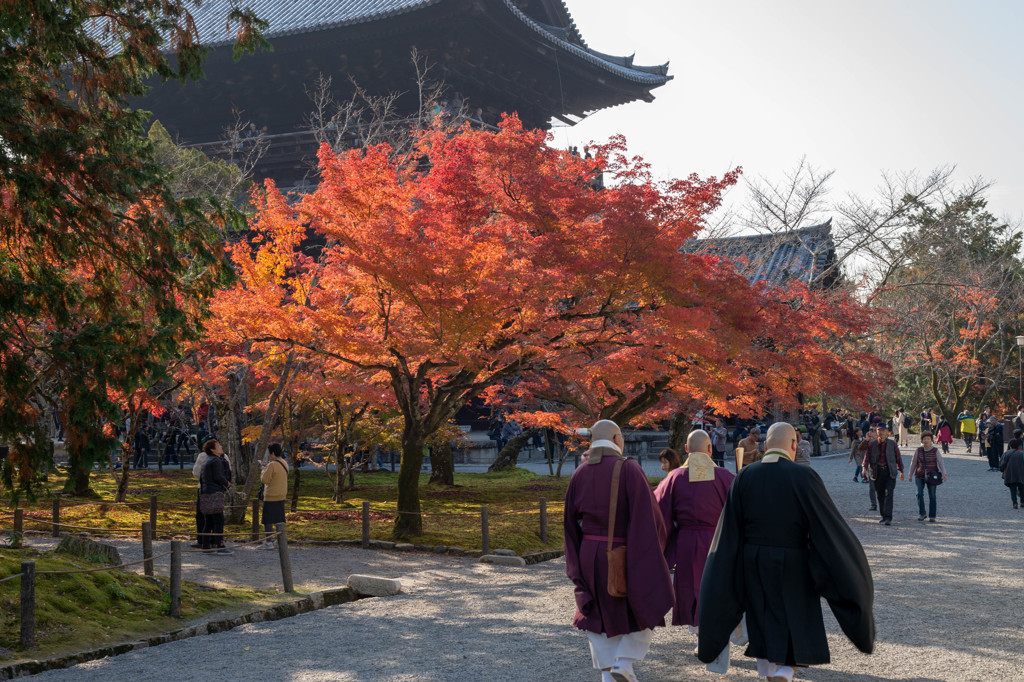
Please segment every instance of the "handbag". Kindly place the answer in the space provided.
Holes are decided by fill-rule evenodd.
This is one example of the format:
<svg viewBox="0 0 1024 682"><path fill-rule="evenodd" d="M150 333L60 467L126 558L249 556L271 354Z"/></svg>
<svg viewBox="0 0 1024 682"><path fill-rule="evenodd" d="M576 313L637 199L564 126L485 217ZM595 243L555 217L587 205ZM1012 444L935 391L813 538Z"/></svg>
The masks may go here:
<svg viewBox="0 0 1024 682"><path fill-rule="evenodd" d="M933 485L938 485L942 484L943 480L942 473L939 471L926 471L925 476L925 480L926 484Z"/></svg>
<svg viewBox="0 0 1024 682"><path fill-rule="evenodd" d="M213 493L199 494L199 512L205 515L215 514L223 512L224 508L224 492L221 491Z"/></svg>
<svg viewBox="0 0 1024 682"><path fill-rule="evenodd" d="M611 483L611 491L609 509L609 523L606 552L608 568L607 593L613 597L625 597L627 593L626 566L626 545L613 548L614 532L618 498L621 468L624 460L620 457L616 462L614 466Z"/></svg>

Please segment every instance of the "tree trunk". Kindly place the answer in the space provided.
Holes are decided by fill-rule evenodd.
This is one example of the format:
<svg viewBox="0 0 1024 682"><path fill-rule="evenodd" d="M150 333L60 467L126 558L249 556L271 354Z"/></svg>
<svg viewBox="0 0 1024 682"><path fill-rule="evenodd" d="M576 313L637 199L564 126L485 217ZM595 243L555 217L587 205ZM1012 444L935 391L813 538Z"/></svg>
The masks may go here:
<svg viewBox="0 0 1024 682"><path fill-rule="evenodd" d="M232 474L232 481L237 485L245 480L249 471L249 459L242 438L242 434L245 427L245 409L247 402L247 392L244 378L247 373L232 372L229 376L229 396L225 413L219 422L223 433L218 436L225 450L225 455L229 462Z"/></svg>
<svg viewBox="0 0 1024 682"><path fill-rule="evenodd" d="M418 431L409 430L408 426L403 434L401 459L398 480L398 494L397 507L398 513L393 531L394 538L399 541L422 535L422 522L419 489L420 469L422 465L425 436Z"/></svg>
<svg viewBox="0 0 1024 682"><path fill-rule="evenodd" d="M290 508L292 512L296 512L298 507L300 482L301 478L301 471L298 465L297 458L293 458L293 483L291 503Z"/></svg>
<svg viewBox="0 0 1024 682"><path fill-rule="evenodd" d="M537 428L528 429L517 435L508 441L495 460L488 468L489 472L503 471L516 468L519 454L521 450L537 431Z"/></svg>
<svg viewBox="0 0 1024 682"><path fill-rule="evenodd" d="M557 468L555 475L558 478L560 478L563 465L570 453L574 452L574 450L568 447L562 446Z"/></svg>
<svg viewBox="0 0 1024 682"><path fill-rule="evenodd" d="M288 354L278 382L270 396L260 431L260 436L250 460L244 488L235 494L232 501L235 507L225 523L237 524L244 521L246 509L252 497L259 469L255 462L267 448L283 401L282 394L290 379L295 362L296 352L293 348Z"/></svg>
<svg viewBox="0 0 1024 682"><path fill-rule="evenodd" d="M439 484L449 486L454 486L454 472L453 455L450 441L447 441L432 448L431 466L432 470L431 476L429 480L430 484Z"/></svg>
<svg viewBox="0 0 1024 682"><path fill-rule="evenodd" d="M549 475L554 476L553 453L553 447L552 440L553 430L549 429L545 433L545 453L549 470Z"/></svg>
<svg viewBox="0 0 1024 682"><path fill-rule="evenodd" d="M341 504L344 500L343 494L344 482L344 452L347 440L340 440L336 443L335 456L335 475L332 480L333 488L333 501Z"/></svg>
<svg viewBox="0 0 1024 682"><path fill-rule="evenodd" d="M127 439L122 448L121 457L121 470L120 474L117 478L117 487L115 497L115 502L125 502L129 480L129 471L131 464L131 448L129 444L132 441ZM132 431L134 431L134 425Z"/></svg>
<svg viewBox="0 0 1024 682"><path fill-rule="evenodd" d="M677 412L670 418L670 428L668 436L668 447L673 450L679 455L682 461L685 456L685 443L692 426L692 422L687 414L682 412Z"/></svg>

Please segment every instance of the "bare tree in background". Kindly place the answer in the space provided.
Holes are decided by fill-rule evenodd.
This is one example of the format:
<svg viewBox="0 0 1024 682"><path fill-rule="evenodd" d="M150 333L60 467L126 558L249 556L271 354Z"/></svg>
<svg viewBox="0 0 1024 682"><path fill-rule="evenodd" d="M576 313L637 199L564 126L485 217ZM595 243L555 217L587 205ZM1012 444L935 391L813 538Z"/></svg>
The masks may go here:
<svg viewBox="0 0 1024 682"><path fill-rule="evenodd" d="M954 167L940 167L923 176L913 173L883 173L875 196L867 198L850 193L843 201L833 201L830 196L834 170L819 169L801 158L794 169L786 173L783 179L775 181L762 177L745 181L750 196L741 214L735 220L741 230L761 237L756 251L745 253L750 271L756 271L784 244L795 243L812 256L815 263L823 263L822 269L809 273L810 284L836 279L843 274L849 282L858 280L872 288L883 286L900 262L900 236L909 229L909 219L916 202L926 202L948 190ZM705 232L702 236L712 239L693 246L699 250L713 251L723 246L715 240L727 234L721 225L715 233ZM831 221L831 242L800 232L801 228L822 224ZM834 248L835 259L821 258Z"/></svg>
<svg viewBox="0 0 1024 682"><path fill-rule="evenodd" d="M321 74L313 86L306 91L314 107L304 122L318 144L327 143L336 153L355 147L371 146L386 143L392 148L393 157L407 162L414 150L416 134L434 125L439 117L442 125L458 127L468 120L483 123L469 117L465 101L447 98L448 87L431 76L432 67L426 57L413 48L409 57L416 73L413 85L416 102L415 113L400 116L400 104L408 101L409 92L393 92L381 95L371 94L353 78L348 79L351 93L343 102L337 99L332 78ZM317 163L314 159L310 171L317 172Z"/></svg>

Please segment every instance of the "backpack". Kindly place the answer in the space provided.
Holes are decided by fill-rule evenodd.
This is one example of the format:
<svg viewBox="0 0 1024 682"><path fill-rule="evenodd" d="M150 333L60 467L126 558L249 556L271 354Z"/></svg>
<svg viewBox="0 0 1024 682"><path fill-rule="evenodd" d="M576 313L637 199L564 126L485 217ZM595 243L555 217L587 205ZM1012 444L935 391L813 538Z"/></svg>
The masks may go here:
<svg viewBox="0 0 1024 682"><path fill-rule="evenodd" d="M903 419L903 427L906 428L910 428L912 424L912 419L909 415L905 415Z"/></svg>

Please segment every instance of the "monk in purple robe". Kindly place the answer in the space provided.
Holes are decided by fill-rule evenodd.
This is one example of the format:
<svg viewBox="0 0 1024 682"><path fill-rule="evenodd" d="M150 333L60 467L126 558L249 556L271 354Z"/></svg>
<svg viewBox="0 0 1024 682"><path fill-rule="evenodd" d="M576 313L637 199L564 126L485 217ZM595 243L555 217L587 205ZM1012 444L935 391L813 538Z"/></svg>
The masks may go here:
<svg viewBox="0 0 1024 682"><path fill-rule="evenodd" d="M711 457L711 442L706 431L698 430L689 434L686 446L689 457L686 464L674 470L659 484L654 493L669 532L665 555L670 568L675 567L674 579L676 604L673 612L672 625L696 626L698 622L697 601L706 560L729 488L735 476L723 467L716 466Z"/></svg>
<svg viewBox="0 0 1024 682"><path fill-rule="evenodd" d="M664 617L674 604L674 594L668 567L663 553L666 537L666 527L644 472L636 462L626 459L621 464L612 544L627 547L626 597L612 597L607 590L608 571L607 550L612 478L616 463L622 459L623 437L615 422L600 420L591 429L592 443L585 463L573 473L566 493L564 517L564 532L566 571L575 586L576 611L572 625L588 633L594 667L602 672L602 682L635 682L634 663L644 658L650 645L654 627L665 625Z"/></svg>

